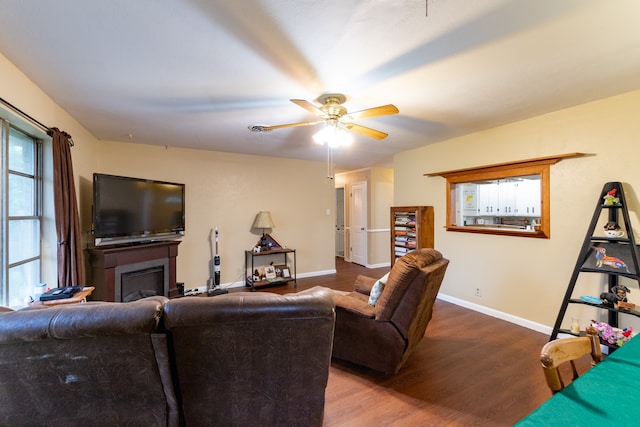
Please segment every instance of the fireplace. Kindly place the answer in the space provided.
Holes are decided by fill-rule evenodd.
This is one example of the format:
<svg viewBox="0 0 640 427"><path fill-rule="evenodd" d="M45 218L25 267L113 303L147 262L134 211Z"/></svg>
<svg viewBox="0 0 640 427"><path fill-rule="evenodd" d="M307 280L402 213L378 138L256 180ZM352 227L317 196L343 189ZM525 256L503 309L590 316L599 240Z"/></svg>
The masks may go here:
<svg viewBox="0 0 640 427"><path fill-rule="evenodd" d="M115 301L120 302L128 302L151 296L167 296L169 291L169 263L167 258L131 264L127 264L115 267Z"/></svg>
<svg viewBox="0 0 640 427"><path fill-rule="evenodd" d="M139 245L107 248L99 247L89 249L90 261L92 275L91 284L95 289L91 297L92 300L127 302L154 295L169 296L169 290L176 287L176 262L178 241L166 241Z"/></svg>

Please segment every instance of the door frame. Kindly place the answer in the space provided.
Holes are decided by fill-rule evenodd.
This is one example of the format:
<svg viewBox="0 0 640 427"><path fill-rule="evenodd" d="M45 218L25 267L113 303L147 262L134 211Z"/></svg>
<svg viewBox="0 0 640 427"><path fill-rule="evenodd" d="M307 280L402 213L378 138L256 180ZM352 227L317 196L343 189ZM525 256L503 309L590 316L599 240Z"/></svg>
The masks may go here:
<svg viewBox="0 0 640 427"><path fill-rule="evenodd" d="M335 255L346 260L347 258L346 250L347 246L346 231L347 227L346 220L346 212L347 212L345 200L346 188L344 186L335 188L336 199L335 234L336 245ZM341 239L341 243L342 253L339 251ZM343 222L338 221L341 217Z"/></svg>
<svg viewBox="0 0 640 427"><path fill-rule="evenodd" d="M368 206L367 181L360 181L352 184L349 189L349 254L349 261L365 266L368 266ZM358 191L362 199L357 201L354 196L354 191ZM354 247L361 250L354 256ZM358 201L362 203L357 206ZM357 221L353 220L357 217Z"/></svg>

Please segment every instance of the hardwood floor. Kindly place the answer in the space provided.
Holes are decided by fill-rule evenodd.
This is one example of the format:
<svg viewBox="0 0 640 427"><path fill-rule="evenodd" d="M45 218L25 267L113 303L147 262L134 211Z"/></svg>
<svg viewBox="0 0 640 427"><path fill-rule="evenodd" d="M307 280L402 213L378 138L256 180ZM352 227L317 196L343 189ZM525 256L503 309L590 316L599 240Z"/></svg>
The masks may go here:
<svg viewBox="0 0 640 427"><path fill-rule="evenodd" d="M551 396L545 382L539 361L539 353L548 336L438 299L425 336L405 365L397 374L389 376L341 361L333 360L326 392L324 427L431 426L506 426L514 424ZM380 278L389 268L369 269L337 259L337 274L300 279L296 289L292 285L267 289L272 292L285 293L320 286L343 290L352 290L354 279L358 273Z"/></svg>

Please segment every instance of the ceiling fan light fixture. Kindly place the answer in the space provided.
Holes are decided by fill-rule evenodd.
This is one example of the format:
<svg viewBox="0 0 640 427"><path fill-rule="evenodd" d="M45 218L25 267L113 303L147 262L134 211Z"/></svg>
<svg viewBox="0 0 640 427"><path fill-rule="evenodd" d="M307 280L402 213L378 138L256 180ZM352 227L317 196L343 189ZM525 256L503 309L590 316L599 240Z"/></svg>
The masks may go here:
<svg viewBox="0 0 640 427"><path fill-rule="evenodd" d="M353 141L352 135L345 130L338 127L337 122L328 122L325 127L312 136L313 139L316 144L321 145L326 144L331 147L349 146Z"/></svg>
<svg viewBox="0 0 640 427"><path fill-rule="evenodd" d="M326 139L325 135L326 131L326 127L315 133L312 137L313 140L315 145L319 145L320 146L324 145Z"/></svg>
<svg viewBox="0 0 640 427"><path fill-rule="evenodd" d="M353 141L353 136L347 131L343 129L337 129L336 132L336 139L333 140L338 144L334 146L341 146L345 147L351 145Z"/></svg>

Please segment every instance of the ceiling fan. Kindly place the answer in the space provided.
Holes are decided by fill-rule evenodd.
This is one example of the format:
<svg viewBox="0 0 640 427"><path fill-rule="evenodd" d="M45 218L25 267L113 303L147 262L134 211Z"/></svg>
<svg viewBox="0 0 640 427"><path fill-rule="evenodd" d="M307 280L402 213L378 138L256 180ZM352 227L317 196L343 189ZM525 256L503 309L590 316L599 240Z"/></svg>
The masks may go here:
<svg viewBox="0 0 640 427"><path fill-rule="evenodd" d="M291 99L290 101L318 116L321 120L305 122L276 125L255 125L249 126L250 130L257 132L269 131L283 128L305 126L311 126L326 122L327 127L335 130L342 129L347 129L378 140L386 138L389 134L354 123L354 120L400 113L397 107L392 104L385 105L349 113L346 108L342 104L348 99L344 94L336 93L327 93L320 96L314 101L321 105L318 106L306 100L296 99Z"/></svg>

